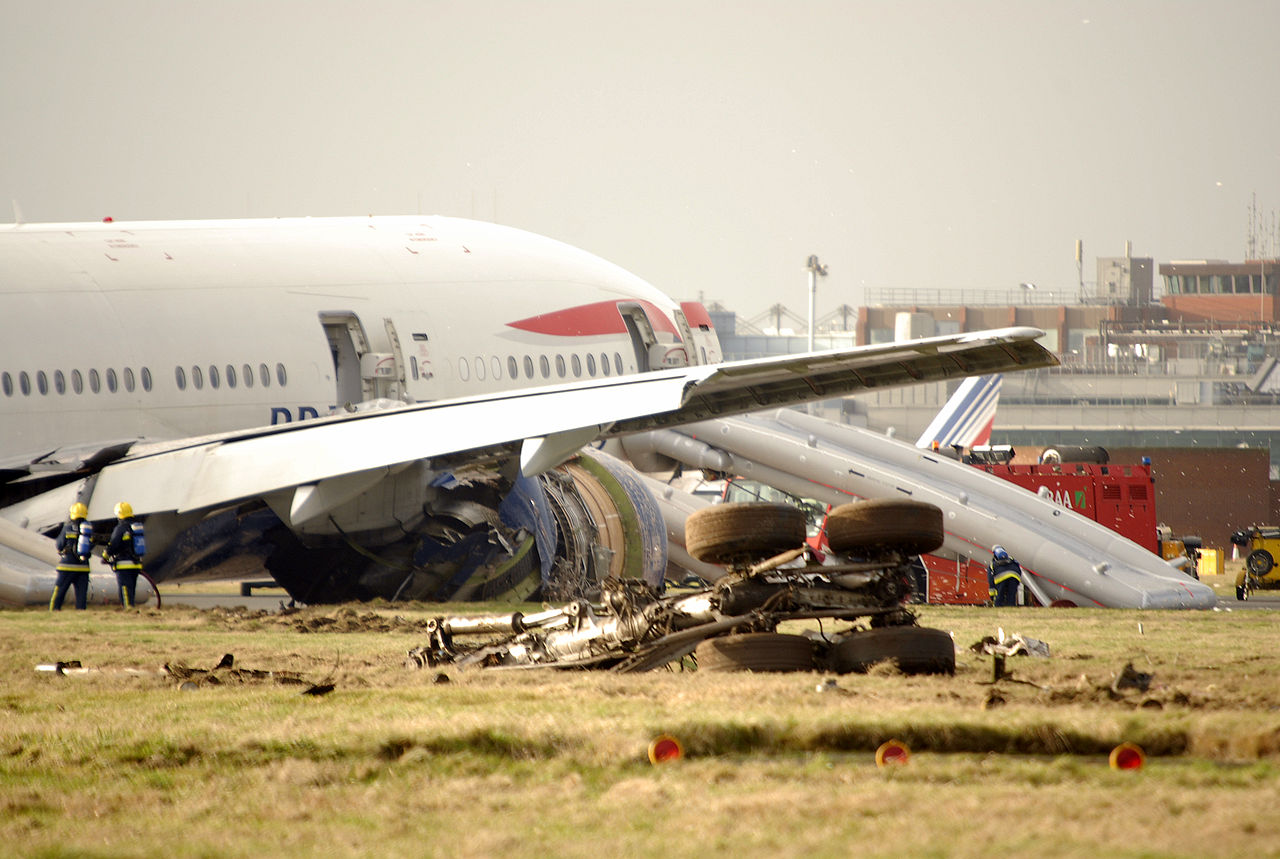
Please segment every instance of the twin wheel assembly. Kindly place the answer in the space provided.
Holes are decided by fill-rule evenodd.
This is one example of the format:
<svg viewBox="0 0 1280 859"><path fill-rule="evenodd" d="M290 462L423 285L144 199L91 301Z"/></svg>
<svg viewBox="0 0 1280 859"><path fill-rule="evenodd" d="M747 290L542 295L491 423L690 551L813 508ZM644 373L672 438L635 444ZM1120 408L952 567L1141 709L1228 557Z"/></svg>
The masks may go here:
<svg viewBox="0 0 1280 859"><path fill-rule="evenodd" d="M838 563L817 564L806 558L806 519L802 510L785 504L731 503L716 505L693 513L686 522L685 547L696 560L726 566L729 577L742 577L744 586L763 575L775 585L795 577L791 593L779 592L779 604L792 597L797 605L789 618L783 612L772 616L786 619L830 618L841 620L871 617L871 629L854 629L831 636L794 635L771 629L706 638L694 651L700 671L826 671L837 673L864 672L876 663L891 661L905 674L955 673L955 650L948 632L914 626L914 617L901 606L910 593L908 570L912 557L940 548L944 539L942 511L934 505L907 500L877 499L844 504L829 511L824 528L827 545Z"/></svg>

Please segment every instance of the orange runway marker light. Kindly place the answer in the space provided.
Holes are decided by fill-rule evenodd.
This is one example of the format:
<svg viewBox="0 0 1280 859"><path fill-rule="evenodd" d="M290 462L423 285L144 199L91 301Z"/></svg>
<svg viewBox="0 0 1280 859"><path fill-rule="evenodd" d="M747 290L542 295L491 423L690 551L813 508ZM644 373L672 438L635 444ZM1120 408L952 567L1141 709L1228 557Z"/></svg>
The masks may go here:
<svg viewBox="0 0 1280 859"><path fill-rule="evenodd" d="M883 767L891 765L905 765L910 759L910 750L904 743L891 739L881 744L876 752L875 759L878 767Z"/></svg>
<svg viewBox="0 0 1280 859"><path fill-rule="evenodd" d="M1121 770L1134 770L1141 769L1145 763L1145 754L1141 747L1133 743L1125 742L1115 747L1110 754L1109 761L1111 768Z"/></svg>
<svg viewBox="0 0 1280 859"><path fill-rule="evenodd" d="M677 738L664 734L651 741L648 750L648 756L651 763L656 765L679 760L683 757L683 746Z"/></svg>

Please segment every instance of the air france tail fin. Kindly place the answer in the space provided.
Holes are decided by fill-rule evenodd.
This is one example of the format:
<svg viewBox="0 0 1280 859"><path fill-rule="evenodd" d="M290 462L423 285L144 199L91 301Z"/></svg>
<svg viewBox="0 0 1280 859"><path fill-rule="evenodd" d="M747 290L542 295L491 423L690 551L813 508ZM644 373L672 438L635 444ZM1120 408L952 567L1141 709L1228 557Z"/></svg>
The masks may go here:
<svg viewBox="0 0 1280 859"><path fill-rule="evenodd" d="M989 443L996 412L1002 378L1001 374L967 377L915 443L918 448L931 448L935 443L942 448L954 446L970 447Z"/></svg>

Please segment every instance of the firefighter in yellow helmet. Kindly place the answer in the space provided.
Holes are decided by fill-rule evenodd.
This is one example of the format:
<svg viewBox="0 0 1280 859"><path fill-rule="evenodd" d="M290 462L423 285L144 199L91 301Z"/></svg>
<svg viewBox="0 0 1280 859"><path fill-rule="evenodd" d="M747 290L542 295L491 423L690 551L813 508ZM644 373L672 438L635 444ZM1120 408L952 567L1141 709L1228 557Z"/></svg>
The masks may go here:
<svg viewBox="0 0 1280 859"><path fill-rule="evenodd" d="M87 506L77 501L69 507L69 518L62 528L55 545L59 555L59 561L56 567L57 578L49 610L60 611L68 590L74 586L77 611L87 608L87 602L90 567L89 562L93 532L92 525L87 519Z"/></svg>
<svg viewBox="0 0 1280 859"><path fill-rule="evenodd" d="M114 506L117 520L104 555L104 560L112 566L117 578L120 602L123 608L134 608L135 602L137 577L142 571L141 559L146 550L143 524L134 518L131 504L122 500Z"/></svg>

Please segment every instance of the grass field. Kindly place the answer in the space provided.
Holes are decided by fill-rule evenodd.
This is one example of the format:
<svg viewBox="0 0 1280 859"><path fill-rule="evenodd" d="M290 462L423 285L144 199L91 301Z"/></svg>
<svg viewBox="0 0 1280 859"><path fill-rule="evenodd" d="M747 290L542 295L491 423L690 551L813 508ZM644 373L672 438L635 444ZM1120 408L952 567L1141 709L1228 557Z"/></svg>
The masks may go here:
<svg viewBox="0 0 1280 859"><path fill-rule="evenodd" d="M584 672L415 670L403 664L428 618L460 607L383 605L303 610L290 614L170 608L159 611L0 611L0 713L0 828L5 854L23 856L508 856L552 852L559 856L1022 856L1280 856L1280 633L1275 612L1162 612L923 607L921 623L953 632L960 653L955 677L905 677L886 667L861 676L711 674L687 670L623 676ZM993 685L991 658L970 653L967 646L1001 628L1046 641L1052 656L1010 658L1011 677ZM1138 742L1149 756L1140 771L1111 770L1106 754L1121 741ZM655 767L646 760L649 741L663 732L680 738L685 759ZM876 768L874 749L893 737L913 750L907 765ZM1127 663L1150 678L1148 689L1112 688ZM61 674L36 668L73 659L86 670ZM334 685L329 695L302 694L320 683ZM234 655L233 668L213 670L225 653Z"/></svg>

